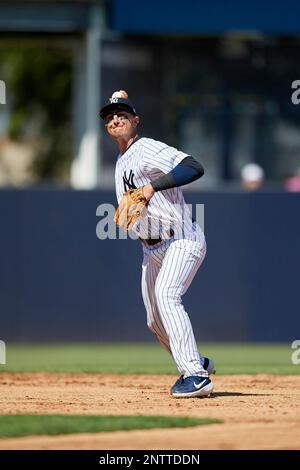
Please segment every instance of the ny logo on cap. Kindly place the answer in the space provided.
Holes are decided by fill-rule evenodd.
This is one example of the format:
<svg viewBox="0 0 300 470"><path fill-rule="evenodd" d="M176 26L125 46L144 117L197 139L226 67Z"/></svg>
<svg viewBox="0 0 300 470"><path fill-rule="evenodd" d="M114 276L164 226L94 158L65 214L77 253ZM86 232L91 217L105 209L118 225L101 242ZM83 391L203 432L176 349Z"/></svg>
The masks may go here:
<svg viewBox="0 0 300 470"><path fill-rule="evenodd" d="M113 97L109 99L110 103L118 103L119 99L118 97Z"/></svg>

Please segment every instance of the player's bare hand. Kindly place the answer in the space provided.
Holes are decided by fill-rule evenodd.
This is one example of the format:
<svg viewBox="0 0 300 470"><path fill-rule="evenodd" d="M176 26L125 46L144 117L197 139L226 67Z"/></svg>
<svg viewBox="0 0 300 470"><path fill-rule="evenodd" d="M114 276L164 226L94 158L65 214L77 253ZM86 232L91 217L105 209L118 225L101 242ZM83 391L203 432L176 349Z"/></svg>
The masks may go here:
<svg viewBox="0 0 300 470"><path fill-rule="evenodd" d="M143 187L143 193L148 202L149 201L150 201L155 192L150 182Z"/></svg>

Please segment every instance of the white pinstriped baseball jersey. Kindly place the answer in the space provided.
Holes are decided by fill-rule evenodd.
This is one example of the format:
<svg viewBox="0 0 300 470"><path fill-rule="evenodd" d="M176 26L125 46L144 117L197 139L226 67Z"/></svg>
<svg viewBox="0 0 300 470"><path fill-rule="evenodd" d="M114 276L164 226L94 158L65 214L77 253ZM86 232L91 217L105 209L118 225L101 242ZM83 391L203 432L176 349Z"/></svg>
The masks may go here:
<svg viewBox="0 0 300 470"><path fill-rule="evenodd" d="M163 143L149 138L142 138L138 139L128 148L126 152L118 157L115 174L116 192L119 203L124 193L131 188L138 188L163 175L168 173L184 159L189 155ZM190 210L186 204L180 187L177 187L156 192L149 203L146 216L140 218L133 228L133 231L139 236L143 238L169 238L170 228L175 232L176 238L181 238L194 239L195 237Z"/></svg>

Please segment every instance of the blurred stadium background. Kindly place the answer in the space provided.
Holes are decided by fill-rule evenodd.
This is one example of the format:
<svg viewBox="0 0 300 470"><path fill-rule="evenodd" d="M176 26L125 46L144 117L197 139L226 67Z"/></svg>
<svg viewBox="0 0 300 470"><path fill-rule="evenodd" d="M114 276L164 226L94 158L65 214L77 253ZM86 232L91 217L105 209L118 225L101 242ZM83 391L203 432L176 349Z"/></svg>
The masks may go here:
<svg viewBox="0 0 300 470"><path fill-rule="evenodd" d="M115 146L106 136L98 115L100 104L116 89L127 89L142 118L141 134L165 141L186 151L202 162L206 171L205 177L185 190L188 203L205 203L205 228L208 245L207 259L187 295L186 304L191 315L197 339L204 341L244 341L291 342L299 336L300 322L299 268L300 264L300 106L292 103L292 82L300 79L300 4L294 0L261 2L172 0L159 1L117 0L13 1L0 1L0 79L6 84L6 104L0 104L0 208L1 212L0 249L0 338L6 342L97 341L150 341L154 339L146 327L144 309L139 288L141 252L138 242L96 239L97 205L108 202L115 204L114 185ZM253 192L241 182L241 171L247 163L255 163L265 172L262 184Z"/></svg>

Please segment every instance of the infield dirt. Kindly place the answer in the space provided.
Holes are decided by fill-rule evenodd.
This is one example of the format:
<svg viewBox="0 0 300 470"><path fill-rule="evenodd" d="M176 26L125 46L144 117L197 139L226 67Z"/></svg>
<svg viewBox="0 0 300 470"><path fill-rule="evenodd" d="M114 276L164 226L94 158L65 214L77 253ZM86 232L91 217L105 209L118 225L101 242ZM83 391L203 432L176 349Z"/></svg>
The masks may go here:
<svg viewBox="0 0 300 470"><path fill-rule="evenodd" d="M168 375L127 375L75 373L0 373L0 414L64 414L109 415L155 415L221 418L225 423L186 428L121 431L109 433L85 434L77 434L58 436L33 436L0 439L0 449L205 449L300 449L300 376L250 375L227 375L214 377L215 390L211 398L175 399L169 395L169 389L177 377Z"/></svg>

